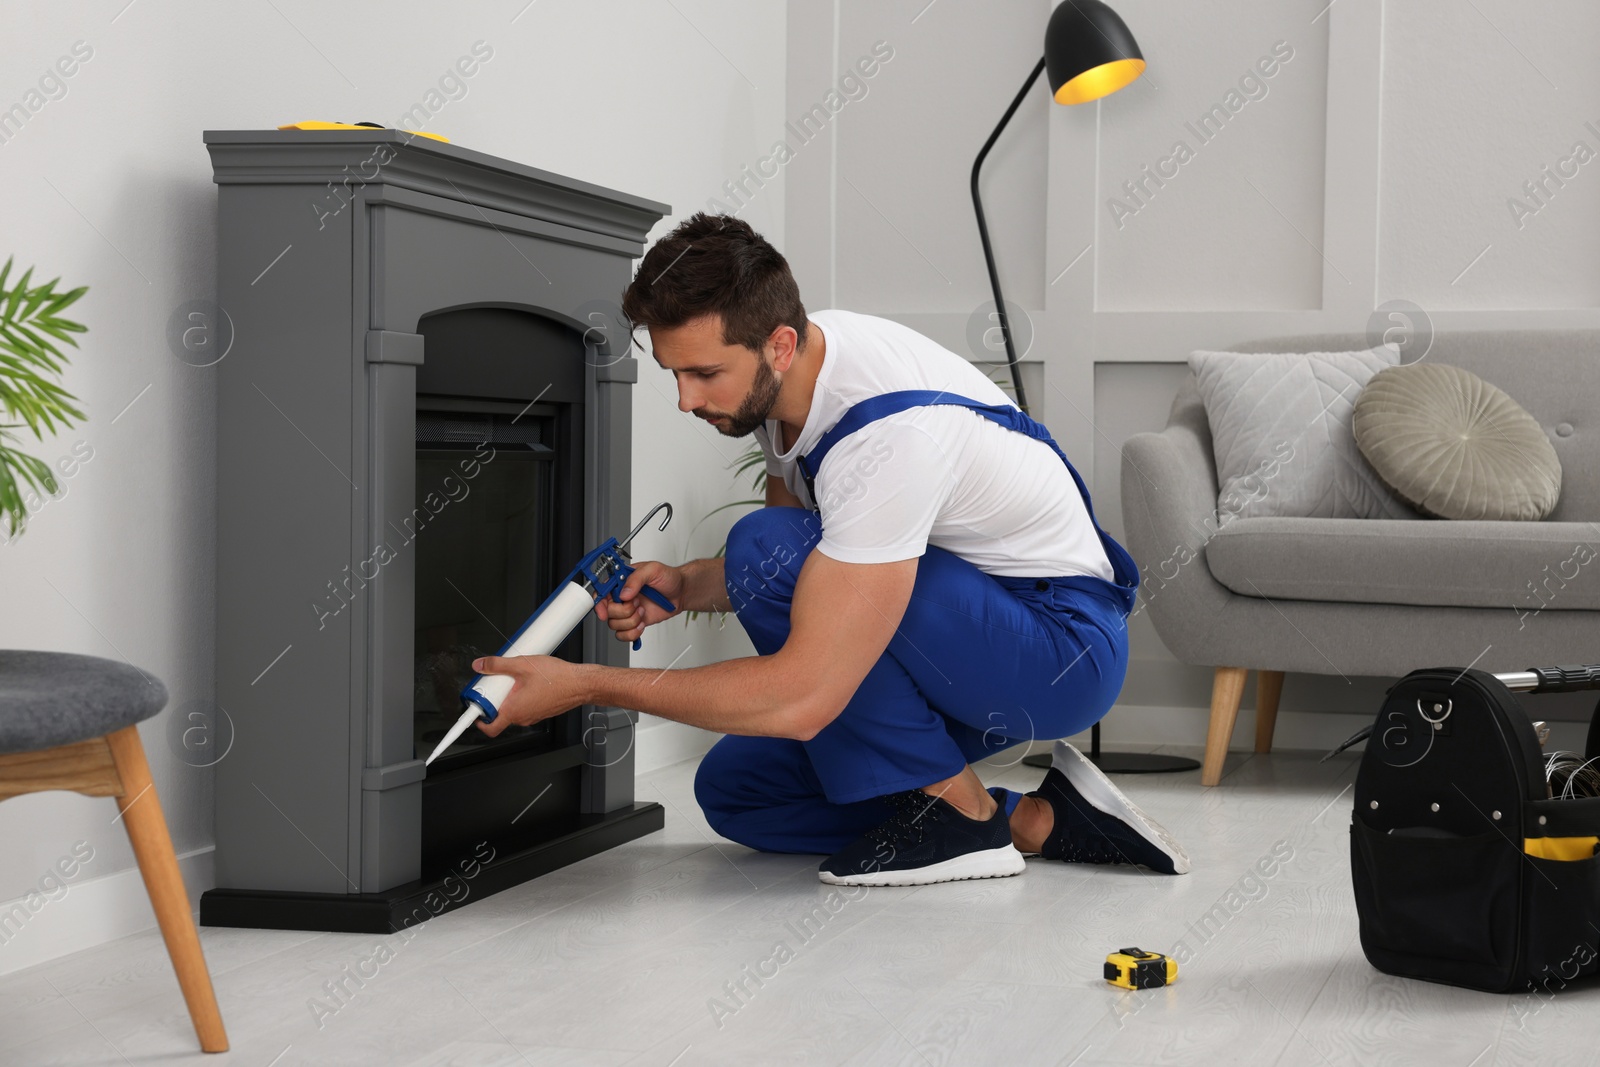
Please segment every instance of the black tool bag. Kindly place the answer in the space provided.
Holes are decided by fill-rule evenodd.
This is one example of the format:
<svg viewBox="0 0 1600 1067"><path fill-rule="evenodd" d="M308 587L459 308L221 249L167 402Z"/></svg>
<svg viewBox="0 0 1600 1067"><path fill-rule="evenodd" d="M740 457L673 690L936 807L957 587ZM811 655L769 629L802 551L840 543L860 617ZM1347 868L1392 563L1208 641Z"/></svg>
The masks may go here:
<svg viewBox="0 0 1600 1067"><path fill-rule="evenodd" d="M1392 686L1372 728L1355 783L1351 832L1351 865L1362 947L1370 963L1384 973L1494 992L1552 988L1600 969L1600 862L1591 839L1600 838L1600 798L1550 799L1541 751L1531 720L1507 683L1529 692L1600 688L1600 665L1537 669L1501 676L1470 669L1427 669L1413 672ZM1600 737L1592 723L1586 756L1600 755Z"/></svg>

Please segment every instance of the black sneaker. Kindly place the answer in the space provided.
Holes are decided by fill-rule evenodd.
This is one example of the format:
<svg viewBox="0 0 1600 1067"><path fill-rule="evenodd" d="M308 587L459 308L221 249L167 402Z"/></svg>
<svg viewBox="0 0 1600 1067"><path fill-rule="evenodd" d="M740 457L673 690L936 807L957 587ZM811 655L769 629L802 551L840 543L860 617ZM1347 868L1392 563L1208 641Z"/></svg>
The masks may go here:
<svg viewBox="0 0 1600 1067"><path fill-rule="evenodd" d="M907 790L884 797L895 809L894 815L824 861L817 871L822 882L839 885L914 886L955 880L1009 876L1022 873L1026 862L1012 843L1005 803L999 802L995 814L985 822L968 818L947 801L918 790Z"/></svg>
<svg viewBox="0 0 1600 1067"><path fill-rule="evenodd" d="M1038 854L1044 858L1086 863L1142 865L1161 873L1180 874L1189 871L1189 858L1174 838L1123 794L1098 767L1066 741L1056 741L1052 765L1039 789L1026 795L1046 798L1054 812L1054 825Z"/></svg>

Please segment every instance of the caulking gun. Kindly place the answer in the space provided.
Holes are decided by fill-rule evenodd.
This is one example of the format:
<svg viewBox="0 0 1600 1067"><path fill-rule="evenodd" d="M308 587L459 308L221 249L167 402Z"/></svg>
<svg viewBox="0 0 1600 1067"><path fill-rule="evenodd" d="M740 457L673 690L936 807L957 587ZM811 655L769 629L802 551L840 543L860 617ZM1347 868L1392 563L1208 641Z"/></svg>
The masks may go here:
<svg viewBox="0 0 1600 1067"><path fill-rule="evenodd" d="M664 502L652 509L624 539L609 538L583 558L496 655L503 657L550 654L594 608L595 603L608 596L619 596L627 577L633 573L625 547L661 510L667 512L658 529L664 530L672 518L672 505ZM498 715L498 708L513 687L515 679L509 675L476 675L460 694L467 707L425 762L429 765L479 719L492 723ZM669 612L677 611L672 603L647 585L640 590L649 599ZM642 642L635 638L632 647L637 650Z"/></svg>

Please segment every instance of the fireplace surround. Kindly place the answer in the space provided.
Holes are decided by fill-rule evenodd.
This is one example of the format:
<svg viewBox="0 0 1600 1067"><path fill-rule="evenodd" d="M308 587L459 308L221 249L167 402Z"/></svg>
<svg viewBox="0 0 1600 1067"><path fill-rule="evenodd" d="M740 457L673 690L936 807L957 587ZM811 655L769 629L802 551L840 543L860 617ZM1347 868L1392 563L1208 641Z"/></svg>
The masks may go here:
<svg viewBox="0 0 1600 1067"><path fill-rule="evenodd" d="M490 740L474 729L429 768L422 765L477 654L492 653L589 547L630 527L631 386L638 372L612 303L626 286L649 230L670 206L440 142L376 128L369 131L205 131L218 191L218 312L232 323L233 344L218 366L216 704L233 724L234 745L216 767L216 887L201 895L203 925L389 933L663 826L662 807L633 798L632 711L588 706ZM555 653L626 666L627 649L591 618Z"/></svg>

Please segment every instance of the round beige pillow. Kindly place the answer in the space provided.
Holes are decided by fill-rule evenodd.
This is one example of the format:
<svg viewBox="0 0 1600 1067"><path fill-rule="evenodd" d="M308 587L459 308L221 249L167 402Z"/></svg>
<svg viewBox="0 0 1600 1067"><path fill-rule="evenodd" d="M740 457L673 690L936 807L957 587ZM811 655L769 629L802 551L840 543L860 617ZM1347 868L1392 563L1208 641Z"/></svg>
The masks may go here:
<svg viewBox="0 0 1600 1067"><path fill-rule="evenodd" d="M1562 487L1559 459L1538 421L1500 389L1463 369L1443 364L1417 363L1383 369L1371 378L1355 403L1352 426L1358 448L1387 486L1423 514L1450 519L1540 520L1552 513Z"/></svg>

